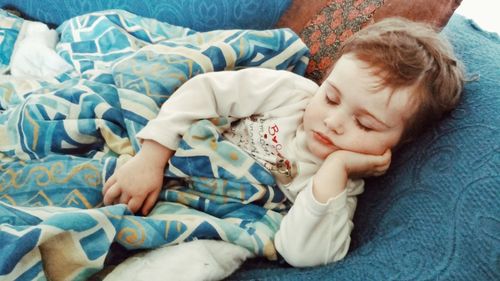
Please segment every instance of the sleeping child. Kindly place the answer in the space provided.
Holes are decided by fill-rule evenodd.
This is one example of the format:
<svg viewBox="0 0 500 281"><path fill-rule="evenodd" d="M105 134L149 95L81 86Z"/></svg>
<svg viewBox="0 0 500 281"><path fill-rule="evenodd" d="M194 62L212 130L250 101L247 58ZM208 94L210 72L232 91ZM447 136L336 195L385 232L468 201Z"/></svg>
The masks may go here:
<svg viewBox="0 0 500 281"><path fill-rule="evenodd" d="M425 129L455 107L460 97L464 81L463 70L447 41L432 29L422 24L395 18L385 20L369 26L355 34L344 43L336 62L320 86L305 78L290 72L257 68L201 74L187 81L164 103L158 116L150 121L138 134L142 147L138 154L124 164L106 181L103 191L105 204L126 203L131 211L147 215L155 204L162 188L164 172L182 137L191 125L199 120L226 117L231 123L230 128L222 133L225 138L244 150L275 175L278 186L293 204L283 219L274 240L276 250L290 265L300 267L327 264L344 258L348 251L357 195L363 192L364 184L362 178L383 175L389 167L393 150L416 137Z"/></svg>

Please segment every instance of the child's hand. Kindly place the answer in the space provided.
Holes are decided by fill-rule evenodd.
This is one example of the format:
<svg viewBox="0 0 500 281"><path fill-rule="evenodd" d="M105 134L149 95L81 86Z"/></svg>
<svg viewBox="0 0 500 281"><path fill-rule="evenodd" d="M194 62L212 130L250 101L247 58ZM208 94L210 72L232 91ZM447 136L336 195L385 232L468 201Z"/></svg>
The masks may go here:
<svg viewBox="0 0 500 281"><path fill-rule="evenodd" d="M118 169L115 172L106 182L103 189L103 201L105 205L116 204L120 203L127 204L130 210L135 213L142 209L142 214L147 215L155 204L161 190L165 166L174 151L168 149L153 141L145 141L140 152Z"/></svg>
<svg viewBox="0 0 500 281"><path fill-rule="evenodd" d="M348 178L352 178L374 176L378 176L384 174L389 167L391 160L391 152L389 149L382 155L371 155L342 150L336 151L331 154L327 157L314 177L313 184L313 193L316 200L322 203L326 202L331 198L335 197L341 193L345 188Z"/></svg>
<svg viewBox="0 0 500 281"><path fill-rule="evenodd" d="M385 153L381 155L372 155L359 153L348 151L343 150L337 151L328 156L326 162L330 158L335 159L332 161L338 161L344 168L346 172L348 177L353 178L358 178L383 175L389 167L391 162L391 152L388 148Z"/></svg>

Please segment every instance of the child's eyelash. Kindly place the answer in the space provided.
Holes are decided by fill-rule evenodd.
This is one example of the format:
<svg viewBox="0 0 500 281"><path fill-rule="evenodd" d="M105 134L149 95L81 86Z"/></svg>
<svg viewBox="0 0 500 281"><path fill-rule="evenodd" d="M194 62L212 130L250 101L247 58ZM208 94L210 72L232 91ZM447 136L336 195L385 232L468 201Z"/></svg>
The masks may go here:
<svg viewBox="0 0 500 281"><path fill-rule="evenodd" d="M328 96L329 95L325 95L326 102L331 105L338 105L339 103L338 101L330 99Z"/></svg>
<svg viewBox="0 0 500 281"><path fill-rule="evenodd" d="M363 130L368 132L371 131L372 131L372 129L365 126L360 123L359 120L355 119L357 120L355 122L358 127Z"/></svg>

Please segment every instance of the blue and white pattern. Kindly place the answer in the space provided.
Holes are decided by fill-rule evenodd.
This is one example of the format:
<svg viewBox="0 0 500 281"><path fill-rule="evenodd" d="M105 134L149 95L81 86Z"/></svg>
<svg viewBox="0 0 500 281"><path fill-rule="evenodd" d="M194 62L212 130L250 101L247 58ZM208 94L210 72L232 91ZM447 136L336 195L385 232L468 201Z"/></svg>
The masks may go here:
<svg viewBox="0 0 500 281"><path fill-rule="evenodd" d="M23 20L5 11L0 9L0 75L7 72L9 70L10 58L14 49L14 45L16 41L22 26Z"/></svg>
<svg viewBox="0 0 500 281"><path fill-rule="evenodd" d="M276 186L271 174L238 148L221 138L218 127L227 125L225 119L199 121L184 138L166 173L168 189L164 189L156 206L148 217L133 216L124 205L103 207L101 190L104 182L119 165L134 155L139 148L135 135L150 119L155 117L161 105L183 82L200 73L256 66L289 70L303 75L308 61L308 50L296 35L286 29L262 31L236 30L201 33L138 16L119 10L110 10L73 18L57 28L61 39L56 47L57 53L74 67L57 77L58 83L16 79L0 80L0 278L9 280L58 279L68 280L85 279L102 268L112 243L116 242L128 249L148 249L200 238L221 239L243 246L258 255L273 259L277 257L272 241L286 206L284 196ZM11 15L0 13L0 22Z"/></svg>

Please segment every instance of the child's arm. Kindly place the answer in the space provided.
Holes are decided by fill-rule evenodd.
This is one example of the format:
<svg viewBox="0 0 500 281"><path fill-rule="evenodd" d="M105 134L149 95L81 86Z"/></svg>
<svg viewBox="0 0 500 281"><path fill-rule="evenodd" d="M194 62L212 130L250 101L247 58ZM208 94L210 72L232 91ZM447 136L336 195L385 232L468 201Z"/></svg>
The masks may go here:
<svg viewBox="0 0 500 281"><path fill-rule="evenodd" d="M325 161L304 190L300 192L288 214L284 217L279 230L275 238L275 245L277 250L289 264L299 267L325 264L342 259L346 255L349 248L351 231L353 227L352 220L357 201L355 196L363 191L363 180L348 181L348 178L360 176L377 175L384 173L389 166L391 155L389 150L381 156L367 155L345 151L338 151L331 154Z"/></svg>
<svg viewBox="0 0 500 281"><path fill-rule="evenodd" d="M228 117L231 121L259 114L270 114L275 110L291 104L306 103L317 88L314 82L290 72L258 68L251 68L237 71L217 72L202 74L190 79L173 94L163 105L158 116L148 122L147 126L137 134L138 139L153 139L157 142L176 151L181 138L191 125L198 120L220 117Z"/></svg>

